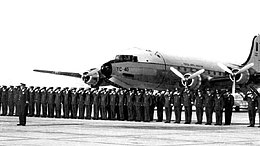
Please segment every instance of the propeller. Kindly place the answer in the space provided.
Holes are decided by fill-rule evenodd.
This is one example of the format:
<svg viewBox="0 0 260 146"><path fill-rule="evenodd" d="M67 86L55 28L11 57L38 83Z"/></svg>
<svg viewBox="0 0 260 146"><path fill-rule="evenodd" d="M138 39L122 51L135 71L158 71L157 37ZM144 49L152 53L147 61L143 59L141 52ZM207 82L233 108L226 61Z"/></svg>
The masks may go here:
<svg viewBox="0 0 260 146"><path fill-rule="evenodd" d="M236 79L236 75L241 73L247 70L253 66L254 66L254 63L249 63L251 64L246 65L237 71L235 72L231 72L233 71L228 68L228 67L221 63L216 64L223 70L227 72L231 75L233 79L232 89L232 93L233 97L235 93Z"/></svg>
<svg viewBox="0 0 260 146"><path fill-rule="evenodd" d="M202 69L192 74L188 77L185 77L183 74L173 67L170 67L170 69L172 72L183 80L185 85L183 86L187 87L186 82L187 84L187 81L196 77L203 73L203 72L206 70Z"/></svg>

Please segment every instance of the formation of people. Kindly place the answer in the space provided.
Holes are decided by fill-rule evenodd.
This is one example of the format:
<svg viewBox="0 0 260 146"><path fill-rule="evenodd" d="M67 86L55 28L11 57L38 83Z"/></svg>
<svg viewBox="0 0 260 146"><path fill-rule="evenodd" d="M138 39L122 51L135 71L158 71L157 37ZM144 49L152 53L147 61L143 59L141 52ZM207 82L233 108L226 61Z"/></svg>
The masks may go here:
<svg viewBox="0 0 260 146"><path fill-rule="evenodd" d="M25 125L24 116L35 117L63 118L105 120L124 120L142 122L140 121L149 122L154 120L154 110L157 109L157 122L163 122L163 112L165 112L166 118L165 123L169 123L172 121L175 123L181 123L183 110L184 108L185 120L184 124L191 124L193 105L196 109L196 116L197 122L194 124L202 124L204 113L206 117L205 125L211 125L213 120L213 112L215 112L215 125L222 125L223 117L223 112L225 112L225 121L224 125L231 125L232 113L234 102L234 98L229 90L217 90L209 89L192 91L187 88L175 88L174 90L156 91L145 89L128 89L114 88L110 89L104 88L68 88L70 87L63 88L59 87L55 88L51 87L33 87L35 86L26 87L24 84L20 86L0 86L0 110L1 116L13 116L24 115L20 118L23 122L17 125ZM254 127L255 123L256 109L259 109L258 99L260 103L260 98L249 89L244 99L248 101L248 110L250 123L249 127ZM26 106L24 108L20 108L23 102ZM171 116L173 112L175 116Z"/></svg>

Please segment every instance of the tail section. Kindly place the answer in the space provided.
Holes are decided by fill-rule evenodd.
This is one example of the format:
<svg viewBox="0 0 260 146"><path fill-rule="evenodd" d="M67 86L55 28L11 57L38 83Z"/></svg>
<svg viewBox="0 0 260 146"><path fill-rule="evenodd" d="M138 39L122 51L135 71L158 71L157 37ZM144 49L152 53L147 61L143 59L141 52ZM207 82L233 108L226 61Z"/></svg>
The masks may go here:
<svg viewBox="0 0 260 146"><path fill-rule="evenodd" d="M257 36L256 36L253 38L251 50L249 55L245 63L241 64L244 66L250 63L254 63L254 66L252 68L258 72L260 72L260 35L259 35Z"/></svg>

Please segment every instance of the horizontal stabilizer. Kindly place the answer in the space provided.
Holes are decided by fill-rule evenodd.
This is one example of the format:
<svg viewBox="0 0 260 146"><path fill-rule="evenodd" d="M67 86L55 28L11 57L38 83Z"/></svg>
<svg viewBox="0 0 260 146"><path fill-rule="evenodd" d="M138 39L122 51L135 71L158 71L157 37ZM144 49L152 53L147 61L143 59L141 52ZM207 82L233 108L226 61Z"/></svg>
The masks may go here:
<svg viewBox="0 0 260 146"><path fill-rule="evenodd" d="M34 69L36 70L32 70L36 72L46 73L60 75L68 76L73 77L80 78L83 76L79 73L67 72L53 71L44 70L40 70Z"/></svg>

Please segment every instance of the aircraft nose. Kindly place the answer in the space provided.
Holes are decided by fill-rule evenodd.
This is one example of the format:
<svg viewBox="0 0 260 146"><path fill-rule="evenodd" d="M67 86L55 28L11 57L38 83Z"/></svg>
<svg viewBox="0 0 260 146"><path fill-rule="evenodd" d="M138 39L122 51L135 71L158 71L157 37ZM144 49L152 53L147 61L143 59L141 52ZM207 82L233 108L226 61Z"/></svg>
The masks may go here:
<svg viewBox="0 0 260 146"><path fill-rule="evenodd" d="M110 78L112 73L112 66L110 62L108 62L104 64L101 66L101 73L107 77L105 78Z"/></svg>

